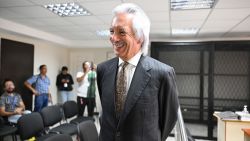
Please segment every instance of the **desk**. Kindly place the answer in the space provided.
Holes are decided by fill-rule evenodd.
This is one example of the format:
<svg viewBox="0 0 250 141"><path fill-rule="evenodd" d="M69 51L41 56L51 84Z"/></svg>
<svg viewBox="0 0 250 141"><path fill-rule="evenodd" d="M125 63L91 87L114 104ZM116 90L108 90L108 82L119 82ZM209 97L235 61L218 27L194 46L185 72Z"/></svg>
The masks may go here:
<svg viewBox="0 0 250 141"><path fill-rule="evenodd" d="M241 130L245 128L250 128L250 121L244 121L231 119L221 119L216 113L212 114L217 118L217 135L218 141L244 141L244 132Z"/></svg>

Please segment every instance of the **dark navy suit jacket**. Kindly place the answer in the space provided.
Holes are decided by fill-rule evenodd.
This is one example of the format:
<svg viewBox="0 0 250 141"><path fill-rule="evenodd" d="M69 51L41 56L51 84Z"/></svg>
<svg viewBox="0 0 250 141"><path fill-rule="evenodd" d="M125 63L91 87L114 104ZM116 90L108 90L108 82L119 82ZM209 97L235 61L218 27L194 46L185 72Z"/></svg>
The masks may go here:
<svg viewBox="0 0 250 141"><path fill-rule="evenodd" d="M97 81L102 105L101 128L99 139L101 141L164 141L168 136L175 125L177 118L177 113L179 106L177 90L175 79L175 73L173 68L150 57L146 56L141 56L141 57L135 71L127 96L122 114L118 124L115 115L115 96L116 78L118 70L118 57L114 58L98 65L97 70Z"/></svg>

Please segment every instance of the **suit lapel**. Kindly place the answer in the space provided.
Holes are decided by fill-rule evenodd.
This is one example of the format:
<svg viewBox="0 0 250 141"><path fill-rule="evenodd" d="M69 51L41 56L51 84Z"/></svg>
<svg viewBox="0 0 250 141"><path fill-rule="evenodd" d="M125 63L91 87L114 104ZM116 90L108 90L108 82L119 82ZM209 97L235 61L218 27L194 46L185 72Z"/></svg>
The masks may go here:
<svg viewBox="0 0 250 141"><path fill-rule="evenodd" d="M146 57L142 56L138 64L134 73L132 81L129 88L126 100L122 114L119 122L117 128L118 129L121 127L124 121L131 110L136 103L138 99L147 85L151 77L150 73L148 71L151 69L149 65L146 60Z"/></svg>
<svg viewBox="0 0 250 141"><path fill-rule="evenodd" d="M108 71L106 72L105 79L104 88L108 88L103 90L106 92L102 92L108 95L105 95L105 98L109 100L106 101L109 101L111 105L113 112L114 114L115 110L114 111L115 107L115 92L116 86L115 88L116 84L116 76L118 68L118 58L115 58L111 65L109 67Z"/></svg>

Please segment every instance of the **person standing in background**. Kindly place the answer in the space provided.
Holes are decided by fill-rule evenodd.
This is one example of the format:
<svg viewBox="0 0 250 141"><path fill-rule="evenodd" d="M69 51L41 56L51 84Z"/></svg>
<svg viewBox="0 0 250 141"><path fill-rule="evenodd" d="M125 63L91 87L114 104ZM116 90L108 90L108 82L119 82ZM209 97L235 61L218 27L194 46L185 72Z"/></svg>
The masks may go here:
<svg viewBox="0 0 250 141"><path fill-rule="evenodd" d="M88 74L90 71L90 63L88 61L84 61L86 62L83 62L82 67L83 71L77 73L76 79L78 83L77 94L77 102L79 113L78 111L78 116L83 116L84 111L85 109L86 104L87 106L87 100L88 100L87 98L88 88L90 84L89 83L88 78Z"/></svg>
<svg viewBox="0 0 250 141"><path fill-rule="evenodd" d="M88 98L87 104L88 108L88 116L93 117L94 111L95 106L96 106L95 100L96 94L95 96L96 88L96 66L92 61L91 64L91 70L88 74L88 79L89 83L88 92L87 98Z"/></svg>
<svg viewBox="0 0 250 141"><path fill-rule="evenodd" d="M72 85L74 84L71 74L68 73L68 68L65 66L63 66L61 70L61 73L57 75L56 85L58 89L60 96L61 94L62 100L63 103L67 101L72 100L72 92L73 88Z"/></svg>
<svg viewBox="0 0 250 141"><path fill-rule="evenodd" d="M47 66L43 64L39 68L40 74L36 75L34 75L26 81L25 80L24 84L28 89L32 91L32 92L35 96L35 106L34 111L36 112L40 112L42 108L48 106L48 102L52 100L49 88L50 84L50 80L46 74L47 74Z"/></svg>

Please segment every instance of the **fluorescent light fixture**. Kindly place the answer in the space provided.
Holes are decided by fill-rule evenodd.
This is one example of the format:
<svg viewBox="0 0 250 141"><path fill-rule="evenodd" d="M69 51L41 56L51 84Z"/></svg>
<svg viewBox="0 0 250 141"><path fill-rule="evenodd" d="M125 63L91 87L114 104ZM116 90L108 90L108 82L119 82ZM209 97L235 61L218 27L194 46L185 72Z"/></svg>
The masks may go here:
<svg viewBox="0 0 250 141"><path fill-rule="evenodd" d="M208 9L212 8L215 2L215 0L171 0L171 10L185 10L200 9Z"/></svg>
<svg viewBox="0 0 250 141"><path fill-rule="evenodd" d="M71 16L87 16L92 14L87 10L78 4L76 3L62 3L60 4L52 4L44 5L45 8L62 17Z"/></svg>
<svg viewBox="0 0 250 141"><path fill-rule="evenodd" d="M197 33L198 29L199 28L185 28L181 29L172 29L172 34L175 35L192 35Z"/></svg>
<svg viewBox="0 0 250 141"><path fill-rule="evenodd" d="M103 36L101 37L110 36L110 31L108 30L97 30L96 33L98 36Z"/></svg>

